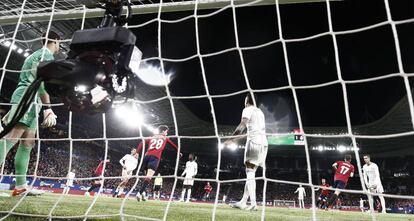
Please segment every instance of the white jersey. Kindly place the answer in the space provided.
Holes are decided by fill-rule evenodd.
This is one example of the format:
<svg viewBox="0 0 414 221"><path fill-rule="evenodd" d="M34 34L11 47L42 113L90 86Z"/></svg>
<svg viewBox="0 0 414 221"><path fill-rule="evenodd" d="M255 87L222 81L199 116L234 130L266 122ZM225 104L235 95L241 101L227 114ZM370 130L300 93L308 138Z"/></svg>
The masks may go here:
<svg viewBox="0 0 414 221"><path fill-rule="evenodd" d="M127 154L119 161L122 166L126 167L127 172L132 171L137 167L138 163L138 159L134 157L134 156L130 154Z"/></svg>
<svg viewBox="0 0 414 221"><path fill-rule="evenodd" d="M297 193L298 193L298 199L304 199L304 196L306 196L306 193L304 187L298 187L296 191L294 192Z"/></svg>
<svg viewBox="0 0 414 221"><path fill-rule="evenodd" d="M157 176L154 181L154 185L157 186L161 186L163 182L163 178L161 177L159 177Z"/></svg>
<svg viewBox="0 0 414 221"><path fill-rule="evenodd" d="M75 177L75 173L73 172L69 172L67 178L67 180L66 185L69 186L73 186L73 182Z"/></svg>
<svg viewBox="0 0 414 221"><path fill-rule="evenodd" d="M196 162L194 161L187 161L186 163L186 167L182 174L183 177L185 174L185 178L183 184L183 185L187 185L192 186L194 185L194 181L193 177L197 174L198 166Z"/></svg>
<svg viewBox="0 0 414 221"><path fill-rule="evenodd" d="M188 161L187 160L186 165L184 172L182 173L182 177L184 174L186 178L192 178L197 174L198 170L198 166L196 162L194 161Z"/></svg>
<svg viewBox="0 0 414 221"><path fill-rule="evenodd" d="M242 118L244 118L248 119L247 126L247 141L251 141L255 143L261 145L266 146L268 145L266 135L265 124L265 120L263 112L258 108L254 106L249 106L244 108L242 114Z"/></svg>
<svg viewBox="0 0 414 221"><path fill-rule="evenodd" d="M370 186L375 185L380 186L381 184L380 175L378 167L375 163L371 162L371 164L369 165L365 164L363 167L363 171L365 184L369 187Z"/></svg>

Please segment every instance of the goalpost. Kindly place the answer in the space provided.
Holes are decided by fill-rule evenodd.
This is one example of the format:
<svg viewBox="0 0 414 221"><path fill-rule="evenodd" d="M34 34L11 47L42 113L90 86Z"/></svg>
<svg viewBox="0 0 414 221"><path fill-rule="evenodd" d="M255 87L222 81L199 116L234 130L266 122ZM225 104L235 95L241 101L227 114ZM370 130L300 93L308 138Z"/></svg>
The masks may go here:
<svg viewBox="0 0 414 221"><path fill-rule="evenodd" d="M192 11L193 15L187 16L195 18L195 24L197 47L197 54L191 56L199 59L205 92L203 96L208 99L212 114L215 135L209 136L186 136L186 138L202 139L207 137L217 139L218 147L227 136L222 136L219 132L212 99L250 92L256 93L277 90L281 88L251 89L249 80L244 61L243 52L248 49L239 46L236 9L242 7L252 7L258 5L275 5L278 24L278 34L273 42L253 46L257 48L264 48L275 42L281 42L283 50L284 60L289 85L283 88L291 90L300 130L303 131L301 112L296 92L300 89L318 88L335 83L341 84L345 109L347 128L347 133L339 135L319 134L306 134L301 132L304 138L308 182L302 183L271 179L265 176L255 178L264 182L263 189L257 191L263 193L262 205L266 205L266 189L269 182L303 186L311 188L312 206L312 220L317 220L317 215L315 207L315 192L316 182L312 178L308 143L307 138L321 137L326 138L333 138L344 137L351 138L353 147L356 147L356 138L377 139L413 135L414 131L394 134L380 135L358 135L353 132L350 117L347 92L347 85L368 82L397 76L404 79L406 93L408 98L411 121L414 130L414 110L410 83L408 77L412 76L404 72L402 63L400 47L396 25L413 22L413 19L398 21L393 21L392 19L388 0L384 0L387 18L386 22L348 31L334 31L332 25L330 1L314 0L259 0L255 1L243 0L201 0L197 1L168 2L157 4L153 3L133 5L132 14L156 13L158 17L154 20L158 23L158 55L155 59L162 61L170 61L161 54L163 46L161 42L161 24L166 21L161 19L161 14L165 12L184 11ZM230 50L236 51L240 57L244 79L248 88L231 94L211 95L207 82L203 60L206 55L201 54L200 49L198 27L199 9L231 9L233 14L234 32L236 43L235 48L226 49L207 56L215 56ZM350 81L343 79L341 69L336 36L360 32L380 26L391 25L394 40L399 72L382 77ZM81 30L84 26L85 19L100 17L104 11L100 9L88 9L72 0L60 0L46 1L38 0L39 4L32 4L27 0L20 1L10 0L5 0L3 4L8 4L11 10L0 12L0 25L15 25L10 35L1 35L0 44L9 48L4 63L0 65L2 74L0 81L0 88L2 88L6 74L17 74L21 71L6 69L12 53L16 53L13 46L17 43L33 42L42 38L27 39L23 40L16 37L23 23L47 22L47 31L51 29L54 21L70 19L81 19ZM323 36L331 36L334 44L336 71L338 80L324 84L305 86L294 86L291 79L290 66L286 44L290 42L305 41ZM326 6L329 31L300 39L284 39L279 4L301 2L325 2ZM16 212L26 197L23 197L16 202L13 207L6 209L0 207L0 220L4 220L13 215L44 218L75 218L80 219L114 217L123 219L129 217L150 220L167 220L172 200L171 196L161 218L156 219L141 215L139 216L124 212L124 205L129 202L124 199L117 214L104 214L94 215L89 213L101 195L98 193L83 215L66 217L53 215L54 210L58 207L63 195L52 205L48 214L31 214ZM214 179L196 179L196 181L204 181L215 182L217 186L212 214L212 220L216 219L217 206L219 201L220 187L223 183L246 181L246 179L226 180L219 180L220 169L219 169ZM175 131L171 136L177 138L179 147L182 139L178 125L173 101L182 97L171 95L169 86L165 85L165 94L171 108ZM106 132L107 124L104 113L102 119L103 132L102 137L95 139L104 142L106 159L108 154L108 142L114 140L139 140L143 138L142 133L135 137L129 138L108 138ZM363 179L360 175L360 181L364 190L344 190L343 192L362 194L370 196L381 195L391 198L414 199L414 196L405 196L385 194L373 194L368 191L363 183ZM69 113L69 133L67 138L61 139L69 142L69 154L72 155L73 142L80 140L73 139L71 134L72 118L72 113ZM178 181L182 180L178 173L178 160L176 160L174 175L163 177L175 179L170 193L174 194ZM295 201L281 200L273 200L273 206L296 206ZM358 174L362 174L360 158L357 148L353 148L357 163ZM266 220L266 207L262 206L258 215L262 220ZM39 156L37 157L34 175L30 175L34 180L44 178L36 175ZM39 153L41 143L50 139L44 138L38 138L36 147ZM218 169L221 163L221 149L217 148L218 152ZM133 28L146 26L150 22L126 27ZM165 73L164 63L160 61L161 71ZM119 177L103 177L104 180L111 179L119 179ZM214 16L217 12L203 15L203 17ZM92 180L94 177L77 179L78 180ZM186 19L181 18L170 22L179 22ZM376 220L376 213L371 213L372 219ZM68 165L70 171L72 163L72 156ZM196 99L200 96L193 97L186 97L186 99ZM46 177L57 180L63 177ZM163 98L159 98L148 102L155 102ZM138 182L138 178L133 187L134 189ZM54 106L61 106L64 104L54 104ZM142 159L138 167L140 168L142 163ZM185 60L190 58L183 58L179 60ZM65 39L66 43L71 39Z"/></svg>

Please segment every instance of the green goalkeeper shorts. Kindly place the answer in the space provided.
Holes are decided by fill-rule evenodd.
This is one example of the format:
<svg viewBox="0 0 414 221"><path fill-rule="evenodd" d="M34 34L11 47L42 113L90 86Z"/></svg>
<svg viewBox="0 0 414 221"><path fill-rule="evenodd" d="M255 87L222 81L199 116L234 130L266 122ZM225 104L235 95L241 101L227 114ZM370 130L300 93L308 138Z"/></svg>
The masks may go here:
<svg viewBox="0 0 414 221"><path fill-rule="evenodd" d="M39 106L38 110L40 110L41 105L33 103L23 116L18 122L22 124L32 130L36 130L37 128L37 123L38 115L36 112L36 106ZM7 121L8 124L9 122L14 115L21 98L23 95L26 89L26 87L18 87L14 92L11 99L12 106L8 114Z"/></svg>

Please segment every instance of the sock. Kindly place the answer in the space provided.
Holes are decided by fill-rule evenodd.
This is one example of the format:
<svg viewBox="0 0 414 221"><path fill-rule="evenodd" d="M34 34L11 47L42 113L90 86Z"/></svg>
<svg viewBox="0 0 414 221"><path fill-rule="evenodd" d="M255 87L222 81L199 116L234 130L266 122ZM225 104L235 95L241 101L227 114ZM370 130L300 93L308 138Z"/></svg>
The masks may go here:
<svg viewBox="0 0 414 221"><path fill-rule="evenodd" d="M117 187L112 195L114 197L118 194L119 188L119 186L117 186Z"/></svg>
<svg viewBox="0 0 414 221"><path fill-rule="evenodd" d="M187 196L187 201L189 201L191 196L191 189L188 189Z"/></svg>
<svg viewBox="0 0 414 221"><path fill-rule="evenodd" d="M117 196L118 194L118 196L122 194L124 190L124 187L121 187L118 191Z"/></svg>
<svg viewBox="0 0 414 221"><path fill-rule="evenodd" d="M148 179L144 179L143 183L139 191L140 193L144 193L146 190L149 183L149 180Z"/></svg>
<svg viewBox="0 0 414 221"><path fill-rule="evenodd" d="M92 192L95 188L99 187L101 185L93 184L92 185L88 190L88 192Z"/></svg>
<svg viewBox="0 0 414 221"><path fill-rule="evenodd" d="M246 181L244 189L244 191L242 199L240 201L241 204L246 204L249 197L249 194L247 185L247 181Z"/></svg>
<svg viewBox="0 0 414 221"><path fill-rule="evenodd" d="M381 202L382 210L381 212L386 212L385 200L384 196L379 196L380 202Z"/></svg>
<svg viewBox="0 0 414 221"><path fill-rule="evenodd" d="M254 180L255 176L256 169L247 168L246 171L246 175L247 179L254 179L252 180L247 180L246 182L249 196L250 196L251 205L256 205L256 180Z"/></svg>
<svg viewBox="0 0 414 221"><path fill-rule="evenodd" d="M186 188L185 190L185 187L182 191L181 195L181 199L179 200L184 200Z"/></svg>
<svg viewBox="0 0 414 221"><path fill-rule="evenodd" d="M334 205L333 204L336 200L338 196L335 194L333 194L330 199L329 199L327 203L327 207L332 206L330 205Z"/></svg>
<svg viewBox="0 0 414 221"><path fill-rule="evenodd" d="M23 145L19 145L16 153L14 162L15 164L15 171L16 175L25 175L16 177L16 186L26 185L26 175L28 168L30 159L30 155L32 148L33 147L27 147Z"/></svg>
<svg viewBox="0 0 414 221"><path fill-rule="evenodd" d="M5 158L10 150L14 145L16 142L9 141L4 139L1 139L0 142L0 166L1 166L5 159Z"/></svg>

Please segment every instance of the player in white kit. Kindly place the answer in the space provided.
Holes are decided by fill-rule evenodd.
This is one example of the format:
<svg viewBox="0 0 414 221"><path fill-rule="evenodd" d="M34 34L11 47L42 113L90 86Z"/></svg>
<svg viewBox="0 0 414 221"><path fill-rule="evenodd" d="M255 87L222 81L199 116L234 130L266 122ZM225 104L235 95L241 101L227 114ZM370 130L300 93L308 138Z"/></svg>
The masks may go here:
<svg viewBox="0 0 414 221"><path fill-rule="evenodd" d="M154 181L153 196L154 200L160 200L160 195L163 183L163 179L160 174L159 172L158 174Z"/></svg>
<svg viewBox="0 0 414 221"><path fill-rule="evenodd" d="M242 118L240 123L232 135L241 135L247 127L247 138L245 147L244 162L246 169L246 176L247 180L245 185L243 197L240 201L231 205L232 207L241 209L254 211L257 210L256 195L256 187L255 174L259 165L263 168L263 173L265 173L265 162L267 153L268 145L266 134L264 113L260 109L256 107L252 96L249 92L245 99L245 107L242 113ZM224 146L229 145L239 139L241 138L239 137L225 141ZM250 196L250 206L247 206L247 201Z"/></svg>
<svg viewBox="0 0 414 221"><path fill-rule="evenodd" d="M122 181L118 186L113 195L113 197L117 197L121 195L130 178L131 177L133 172L136 168L138 164L138 154L136 149L132 148L130 154L126 154L119 162L121 165L123 169L122 170Z"/></svg>
<svg viewBox="0 0 414 221"><path fill-rule="evenodd" d="M304 197L306 196L306 192L304 188L303 188L301 184L294 193L298 193L299 208L303 208L301 209L305 208L304 205Z"/></svg>
<svg viewBox="0 0 414 221"><path fill-rule="evenodd" d="M189 161L186 162L186 166L185 169L181 175L181 176L185 176L185 178L183 184L183 189L181 195L181 199L178 201L183 202L184 200L186 190L187 192L187 197L186 202L189 202L191 197L191 191L192 187L194 184L194 178L198 171L198 166L196 162L196 156L195 158L194 154L189 154Z"/></svg>
<svg viewBox="0 0 414 221"><path fill-rule="evenodd" d="M360 208L361 212L364 212L364 201L361 197L359 202L360 204Z"/></svg>
<svg viewBox="0 0 414 221"><path fill-rule="evenodd" d="M380 176L378 165L373 162L371 162L370 155L366 154L363 157L365 164L362 169L363 169L363 175L365 184L368 190L373 193L383 193L384 191L381 181ZM386 209L385 200L384 196L379 196L380 201L382 208L382 213L386 213ZM372 201L372 197L368 197L370 201ZM371 206L374 203L370 203Z"/></svg>
<svg viewBox="0 0 414 221"><path fill-rule="evenodd" d="M68 193L70 189L70 187L73 187L73 184L75 176L75 170L72 170L72 171L68 173L67 178L66 186L65 187L63 191L63 194L68 194Z"/></svg>

